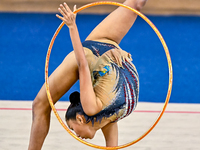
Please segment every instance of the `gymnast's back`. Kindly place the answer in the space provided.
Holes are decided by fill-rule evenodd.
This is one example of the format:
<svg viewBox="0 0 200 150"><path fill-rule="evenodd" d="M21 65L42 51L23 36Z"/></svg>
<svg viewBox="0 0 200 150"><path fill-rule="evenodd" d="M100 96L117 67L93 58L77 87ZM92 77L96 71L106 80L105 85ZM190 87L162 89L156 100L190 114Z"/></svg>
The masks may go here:
<svg viewBox="0 0 200 150"><path fill-rule="evenodd" d="M88 63L91 75L94 91L96 95L101 101L103 105L103 109L97 114L93 116L89 116L85 115L87 122L92 121L101 122L102 118L110 118L111 122L115 122L127 116L134 110L136 106L138 101L139 89L139 80L137 71L134 65L133 66L131 55L119 47L118 44L110 40L101 40L97 41L86 41L82 43Z"/></svg>

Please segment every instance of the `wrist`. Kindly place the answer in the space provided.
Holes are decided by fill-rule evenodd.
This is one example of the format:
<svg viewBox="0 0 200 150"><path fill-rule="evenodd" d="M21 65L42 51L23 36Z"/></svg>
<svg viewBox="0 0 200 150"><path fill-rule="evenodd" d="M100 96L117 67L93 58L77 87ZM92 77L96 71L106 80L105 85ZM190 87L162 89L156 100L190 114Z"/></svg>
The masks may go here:
<svg viewBox="0 0 200 150"><path fill-rule="evenodd" d="M74 23L70 25L67 25L69 29L73 29L77 28L76 23Z"/></svg>

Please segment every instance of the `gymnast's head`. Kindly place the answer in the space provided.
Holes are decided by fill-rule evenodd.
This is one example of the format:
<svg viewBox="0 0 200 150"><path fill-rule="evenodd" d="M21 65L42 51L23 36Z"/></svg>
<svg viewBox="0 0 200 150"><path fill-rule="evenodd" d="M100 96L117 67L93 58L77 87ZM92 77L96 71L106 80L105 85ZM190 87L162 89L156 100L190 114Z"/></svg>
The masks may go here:
<svg viewBox="0 0 200 150"><path fill-rule="evenodd" d="M84 139L92 139L94 136L96 132L93 125L90 123L86 123L86 120L84 114L85 114L82 107L80 100L80 93L78 92L73 92L70 96L69 98L71 103L67 110L65 117L68 127L76 133L78 137L80 137Z"/></svg>

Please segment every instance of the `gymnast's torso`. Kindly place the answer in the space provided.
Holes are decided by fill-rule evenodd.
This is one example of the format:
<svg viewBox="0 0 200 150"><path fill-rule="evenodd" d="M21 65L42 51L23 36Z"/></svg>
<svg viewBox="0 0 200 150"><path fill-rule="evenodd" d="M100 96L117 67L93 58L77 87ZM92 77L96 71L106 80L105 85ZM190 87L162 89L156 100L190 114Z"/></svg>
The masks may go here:
<svg viewBox="0 0 200 150"><path fill-rule="evenodd" d="M100 121L104 118L107 118L111 120L111 122L115 122L127 116L134 110L136 106L138 101L139 91L139 80L137 71L135 67L132 63L132 59L130 54L120 48L115 42L108 40L104 40L102 41L86 41L82 43L84 48L90 71L93 84L94 91L96 95L101 101L103 105L103 109L97 114L93 116L89 116L85 115L87 122L93 121L92 123Z"/></svg>

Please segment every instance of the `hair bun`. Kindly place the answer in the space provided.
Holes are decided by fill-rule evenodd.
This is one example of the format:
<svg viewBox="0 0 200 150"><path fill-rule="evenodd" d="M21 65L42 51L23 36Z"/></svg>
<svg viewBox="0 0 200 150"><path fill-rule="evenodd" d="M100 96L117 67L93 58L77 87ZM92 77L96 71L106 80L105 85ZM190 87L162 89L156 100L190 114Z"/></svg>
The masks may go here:
<svg viewBox="0 0 200 150"><path fill-rule="evenodd" d="M80 103L80 93L78 91L74 91L76 92L71 93L69 97L70 101L71 104L75 105Z"/></svg>

